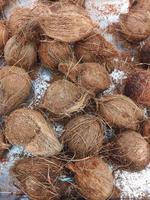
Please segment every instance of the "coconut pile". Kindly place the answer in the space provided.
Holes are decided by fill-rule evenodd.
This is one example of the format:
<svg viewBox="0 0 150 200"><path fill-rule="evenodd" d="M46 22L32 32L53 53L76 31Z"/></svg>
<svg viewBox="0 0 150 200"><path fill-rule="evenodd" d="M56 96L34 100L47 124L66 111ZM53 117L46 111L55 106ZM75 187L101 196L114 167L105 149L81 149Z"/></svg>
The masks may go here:
<svg viewBox="0 0 150 200"><path fill-rule="evenodd" d="M98 6L97 2L93 4L88 0L45 0L33 1L30 6L27 2L14 4L15 1L3 0L0 4L1 19L0 24L0 47L2 62L0 69L0 156L1 160L0 169L2 175L0 179L1 191L0 198L9 199L26 198L32 200L95 200L150 199L150 120L149 116L150 100L150 4L149 0L133 0L124 5L120 3L116 9L105 1L99 10L103 15L96 17L98 12L94 14L89 8L94 5L94 10ZM5 188L5 181L12 186Z"/></svg>

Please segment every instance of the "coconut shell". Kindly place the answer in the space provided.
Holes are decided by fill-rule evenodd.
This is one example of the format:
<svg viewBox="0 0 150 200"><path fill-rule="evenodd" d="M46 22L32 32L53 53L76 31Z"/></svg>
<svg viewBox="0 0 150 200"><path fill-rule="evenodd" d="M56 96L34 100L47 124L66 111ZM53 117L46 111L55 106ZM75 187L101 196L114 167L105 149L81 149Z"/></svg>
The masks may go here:
<svg viewBox="0 0 150 200"><path fill-rule="evenodd" d="M5 67L0 70L0 111L0 115L4 115L10 112L22 103L23 103L25 99L29 96L31 87L31 83L29 75L24 71L26 70L16 67Z"/></svg>
<svg viewBox="0 0 150 200"><path fill-rule="evenodd" d="M102 159L95 157L92 158L83 160L75 163L71 163L67 166L75 175L75 181L79 190L84 197L89 200L104 200L108 199L111 195L113 190L113 178L112 174L107 165Z"/></svg>
<svg viewBox="0 0 150 200"><path fill-rule="evenodd" d="M37 57L36 47L34 43L31 42L31 43L22 44L22 42L18 41L16 37L17 36L12 36L7 42L4 49L4 56L6 61L8 65L15 65L19 67L23 68L27 70L30 70L33 65L35 64Z"/></svg>
<svg viewBox="0 0 150 200"><path fill-rule="evenodd" d="M126 81L125 89L124 90L124 94L132 99L137 103L145 106L150 107L150 71L148 70L143 70L139 69L141 70L137 70L133 73L131 75Z"/></svg>
<svg viewBox="0 0 150 200"><path fill-rule="evenodd" d="M3 49L8 39L9 35L7 27L4 21L1 20L0 23L0 49Z"/></svg>
<svg viewBox="0 0 150 200"><path fill-rule="evenodd" d="M139 133L132 131L126 131L121 133L114 139L114 140L111 145L111 157L114 163L118 164L122 167L130 171L138 171L142 170L149 164L150 160L150 146L146 141Z"/></svg>
<svg viewBox="0 0 150 200"><path fill-rule="evenodd" d="M145 64L150 65L150 38L148 38L148 39L144 41L144 45L140 48L139 53L139 57L141 62Z"/></svg>
<svg viewBox="0 0 150 200"><path fill-rule="evenodd" d="M82 60L84 62L96 62L101 63L108 58L114 58L118 53L114 46L107 41L105 39L103 36L96 32L93 32L89 35L91 36L86 37L85 39L80 41L75 44L75 54L78 60Z"/></svg>
<svg viewBox="0 0 150 200"><path fill-rule="evenodd" d="M102 146L103 140L103 130L102 123L98 121L98 120L95 116L86 114L74 118L70 120L68 124L64 127L65 131L62 136L62 140L63 142L73 154L75 154L76 157L80 158L92 155L98 154Z"/></svg>
<svg viewBox="0 0 150 200"><path fill-rule="evenodd" d="M143 127L143 137L148 141L146 142L150 143L150 120L148 120L144 122Z"/></svg>
<svg viewBox="0 0 150 200"><path fill-rule="evenodd" d="M146 10L132 10L127 14L120 15L120 31L127 40L132 42L136 42L144 40L150 35L150 15L148 11Z"/></svg>
<svg viewBox="0 0 150 200"><path fill-rule="evenodd" d="M48 87L48 88L44 97L41 103L40 107L45 109L49 111L55 115L59 117L62 117L67 116L75 112L78 112L82 110L86 105L88 101L89 97L89 95L80 88L78 87L74 84L66 80L59 80L54 82Z"/></svg>
<svg viewBox="0 0 150 200"><path fill-rule="evenodd" d="M111 81L109 75L107 71L104 67L97 63L88 63L78 64L72 65L64 63L61 63L59 66L59 71L61 71L62 72L74 82L78 83L81 87L85 88L86 90L95 92L102 91L106 89L110 86Z"/></svg>
<svg viewBox="0 0 150 200"><path fill-rule="evenodd" d="M144 119L144 111L137 106L131 99L123 95L114 95L110 96L106 96L101 98L98 103L98 109L99 113L110 126L118 128L123 128L136 130L137 129L140 122L141 121Z"/></svg>
<svg viewBox="0 0 150 200"><path fill-rule="evenodd" d="M69 44L49 39L50 40L47 40L41 41L39 49L39 55L41 62L44 66L45 67L52 69L52 70L57 69L58 65L60 62L64 62L70 60L72 56L71 48L70 48Z"/></svg>
<svg viewBox="0 0 150 200"><path fill-rule="evenodd" d="M30 152L34 155L43 156L52 156L57 154L62 150L62 146L59 142L56 136L56 133L53 128L52 124L48 124L44 118L39 112L29 109L23 108L25 109L18 109L11 113L7 119L6 124L5 133L4 133L8 140L11 144L20 145L24 147L26 151Z"/></svg>
<svg viewBox="0 0 150 200"><path fill-rule="evenodd" d="M88 17L86 12L85 11L85 15L83 11L81 13L81 9L78 9L78 6L75 10L71 9L68 9L68 7L65 8L65 5L64 8L59 11L61 12L54 13L54 12L48 17L41 17L39 20L41 27L44 32L48 37L64 42L75 42L81 40L81 39L86 37L90 34L94 27L95 26L90 18Z"/></svg>

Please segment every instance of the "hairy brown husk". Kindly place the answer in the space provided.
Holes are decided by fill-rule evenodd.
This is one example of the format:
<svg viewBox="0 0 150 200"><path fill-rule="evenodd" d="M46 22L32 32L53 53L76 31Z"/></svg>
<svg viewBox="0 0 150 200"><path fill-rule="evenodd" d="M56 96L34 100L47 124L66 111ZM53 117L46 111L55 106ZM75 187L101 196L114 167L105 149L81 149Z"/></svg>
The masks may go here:
<svg viewBox="0 0 150 200"><path fill-rule="evenodd" d="M82 110L86 105L89 99L89 94L88 94L79 87L78 87L74 84L66 80L59 80L52 83L47 90L45 95L41 103L40 107L43 108L44 108L49 111L55 115L59 117L68 116L75 112L78 112Z"/></svg>
<svg viewBox="0 0 150 200"><path fill-rule="evenodd" d="M10 112L22 103L23 103L30 93L31 85L31 81L29 75L24 71L26 70L16 67L5 67L0 70L0 97L1 95L0 102L0 115L2 115L6 114Z"/></svg>
<svg viewBox="0 0 150 200"><path fill-rule="evenodd" d="M139 133L132 131L126 131L121 133L112 141L111 148L111 155L112 161L121 167L126 169L130 171L139 171L143 169L149 164L150 160L150 146L146 141Z"/></svg>
<svg viewBox="0 0 150 200"><path fill-rule="evenodd" d="M139 122L143 120L144 118L144 111L137 106L131 99L123 95L111 95L113 96L109 96L101 97L98 102L98 111L99 113L104 119L108 124L114 127L121 128L126 128L135 130L138 128Z"/></svg>
<svg viewBox="0 0 150 200"><path fill-rule="evenodd" d="M103 128L102 124L95 116L86 114L74 118L70 120L68 124L66 125L64 129L65 131L62 136L62 140L64 144L68 147L69 151L71 151L76 157L80 158L92 155L94 155L98 154L102 146L103 140Z"/></svg>
<svg viewBox="0 0 150 200"><path fill-rule="evenodd" d="M140 49L139 52L139 56L140 60L143 64L150 65L150 38L146 39L148 40L145 40L143 45Z"/></svg>
<svg viewBox="0 0 150 200"><path fill-rule="evenodd" d="M145 121L143 125L143 129L142 134L143 132L143 136L147 141L149 144L150 142L150 120L146 120L148 121Z"/></svg>
<svg viewBox="0 0 150 200"><path fill-rule="evenodd" d="M7 27L5 21L1 20L0 23L0 49L3 49L8 39L9 35Z"/></svg>
<svg viewBox="0 0 150 200"><path fill-rule="evenodd" d="M56 133L53 128L52 124L48 124L42 115L38 112L30 109L24 108L16 110L10 114L6 121L6 126L5 131L4 133L8 140L11 144L20 145L24 147L26 151L30 152L34 155L45 156L52 156L57 154L62 150L62 146L59 142L56 136Z"/></svg>
<svg viewBox="0 0 150 200"><path fill-rule="evenodd" d="M105 200L111 196L113 189L113 178L112 174L107 165L102 159L95 157L92 158L83 160L78 162L68 164L68 168L75 173L75 181L79 190L84 197L89 200Z"/></svg>
<svg viewBox="0 0 150 200"><path fill-rule="evenodd" d="M124 91L124 94L132 99L137 103L145 106L150 107L150 72L149 70L145 70L139 69L141 70L136 70L135 72L131 74L131 76L127 79L126 84Z"/></svg>
<svg viewBox="0 0 150 200"><path fill-rule="evenodd" d="M0 10L1 12L4 8L9 2L8 0L0 0Z"/></svg>
<svg viewBox="0 0 150 200"><path fill-rule="evenodd" d="M110 86L111 81L109 75L107 71L104 67L97 63L92 63L74 64L75 65L71 64L71 65L68 63L61 63L59 66L59 71L63 72L66 76L66 77L70 78L73 82L77 83L88 91L96 92L105 90L106 89Z"/></svg>

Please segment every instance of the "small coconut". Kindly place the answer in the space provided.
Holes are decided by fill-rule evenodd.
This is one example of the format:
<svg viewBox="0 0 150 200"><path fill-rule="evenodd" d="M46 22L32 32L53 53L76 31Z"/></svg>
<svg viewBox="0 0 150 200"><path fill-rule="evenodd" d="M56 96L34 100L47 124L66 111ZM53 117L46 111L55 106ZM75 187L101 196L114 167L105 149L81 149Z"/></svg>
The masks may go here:
<svg viewBox="0 0 150 200"><path fill-rule="evenodd" d="M102 62L108 58L114 58L118 53L114 46L107 41L106 41L104 37L97 32L92 32L90 35L83 40L79 41L80 42L75 43L75 54L79 61L80 60L81 60L85 62L97 62L101 63Z"/></svg>
<svg viewBox="0 0 150 200"><path fill-rule="evenodd" d="M124 91L124 94L132 99L137 103L142 105L150 107L150 71L148 70L144 70L141 69L137 70L128 77L130 78L127 79Z"/></svg>
<svg viewBox="0 0 150 200"><path fill-rule="evenodd" d="M120 16L120 31L127 40L133 42L141 41L146 39L150 34L150 15L149 11L142 9L144 10L139 9L141 10L131 10L128 14L124 14Z"/></svg>
<svg viewBox="0 0 150 200"><path fill-rule="evenodd" d="M147 142L139 133L132 131L126 131L121 133L112 141L111 148L111 157L112 161L118 165L118 163L121 167L126 169L130 171L138 171L142 170L149 164L150 160L150 146Z"/></svg>
<svg viewBox="0 0 150 200"><path fill-rule="evenodd" d="M63 73L73 81L77 83L82 87L89 91L97 92L98 91L102 91L106 89L110 86L111 81L109 75L107 71L104 67L97 63L90 63L76 64L72 65L65 63L61 63L59 66L59 71L63 72Z"/></svg>
<svg viewBox="0 0 150 200"><path fill-rule="evenodd" d="M0 24L0 49L3 49L8 39L9 34L8 31L5 21L2 21L1 19Z"/></svg>
<svg viewBox="0 0 150 200"><path fill-rule="evenodd" d="M119 128L124 128L136 130L137 129L140 122L141 121L144 119L144 111L137 106L131 99L123 95L110 95L112 96L107 96L101 97L99 101L98 102L98 110L100 114L108 124L114 127Z"/></svg>
<svg viewBox="0 0 150 200"><path fill-rule="evenodd" d="M46 67L52 69L52 70L57 69L59 63L62 62L68 61L70 60L72 56L71 47L70 48L69 44L61 42L55 40L51 40L49 39L47 40L41 41L39 49L39 56L41 61L45 68Z"/></svg>
<svg viewBox="0 0 150 200"><path fill-rule="evenodd" d="M78 112L82 110L86 105L89 99L89 94L88 94L82 89L69 81L65 80L57 80L59 81L54 81L48 88L44 97L41 103L40 107L45 109L49 111L55 115L59 117L69 116L71 114L78 111Z"/></svg>
<svg viewBox="0 0 150 200"><path fill-rule="evenodd" d="M143 64L150 65L150 38L148 38L148 39L144 41L144 43L140 49L139 52L139 56L140 60Z"/></svg>
<svg viewBox="0 0 150 200"><path fill-rule="evenodd" d="M24 102L24 101L28 96L30 93L31 85L31 81L29 75L24 71L26 70L16 67L5 67L0 70L0 115L2 115L6 114L10 112L14 109L19 105Z"/></svg>
<svg viewBox="0 0 150 200"><path fill-rule="evenodd" d="M148 141L146 142L150 143L150 120L148 120L144 122L143 127L143 137Z"/></svg>
<svg viewBox="0 0 150 200"><path fill-rule="evenodd" d="M80 158L92 155L98 154L102 146L103 140L103 129L102 124L95 116L86 114L84 115L78 116L70 120L68 124L64 127L65 131L62 136L62 140L64 144L68 147L69 151L71 151L76 157Z"/></svg>
<svg viewBox="0 0 150 200"><path fill-rule="evenodd" d="M84 197L89 200L104 200L108 199L111 195L113 190L113 178L112 174L107 165L101 158L93 157L93 158L82 160L78 162L72 163L71 163L67 166L75 175L75 181L79 190Z"/></svg>
<svg viewBox="0 0 150 200"><path fill-rule="evenodd" d="M56 134L53 128L52 124L48 124L42 115L38 112L30 109L25 108L16 110L10 114L6 121L6 126L5 131L4 133L6 137L11 144L20 145L24 147L26 151L30 152L34 155L45 156L52 156L57 154L62 150L62 146L59 142L56 136Z"/></svg>
<svg viewBox="0 0 150 200"><path fill-rule="evenodd" d="M18 41L16 36L12 36L7 42L4 49L4 56L6 61L8 65L15 65L19 67L23 68L27 70L31 70L29 69L35 64L37 57L36 47L34 42L28 42L24 44L24 41L22 44L22 40Z"/></svg>

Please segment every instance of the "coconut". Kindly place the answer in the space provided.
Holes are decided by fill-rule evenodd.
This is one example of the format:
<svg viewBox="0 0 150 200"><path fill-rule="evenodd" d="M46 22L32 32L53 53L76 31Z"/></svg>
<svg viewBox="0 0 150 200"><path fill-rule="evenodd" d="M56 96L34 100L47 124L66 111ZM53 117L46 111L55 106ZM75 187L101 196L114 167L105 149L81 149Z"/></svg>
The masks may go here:
<svg viewBox="0 0 150 200"><path fill-rule="evenodd" d="M130 131L129 130L121 133L112 141L111 148L111 157L112 161L118 165L118 164L123 168L127 169L128 170L135 171L142 170L149 164L150 160L150 146L146 141L138 132Z"/></svg>
<svg viewBox="0 0 150 200"><path fill-rule="evenodd" d="M95 116L86 114L84 115L78 116L70 120L68 124L65 127L65 131L62 136L62 141L75 156L80 158L92 155L98 154L102 146L103 140L103 130L102 123L98 121L98 120Z"/></svg>
<svg viewBox="0 0 150 200"><path fill-rule="evenodd" d="M141 69L137 70L129 76L126 82L125 88L124 90L124 94L132 99L137 103L142 105L150 107L150 71L148 70L144 70Z"/></svg>
<svg viewBox="0 0 150 200"><path fill-rule="evenodd" d="M57 80L59 81L54 81L48 88L44 97L40 105L40 107L45 109L49 111L55 115L59 117L69 116L71 114L78 111L79 112L80 111L85 107L87 103L90 95L85 92L79 87L78 87L74 84L66 80Z"/></svg>
<svg viewBox="0 0 150 200"><path fill-rule="evenodd" d="M113 95L109 96L101 97L99 101L98 102L98 110L100 114L104 119L107 123L113 127L120 128L124 128L136 130L138 127L140 121L144 119L144 111L137 106L131 99L123 95Z"/></svg>
<svg viewBox="0 0 150 200"><path fill-rule="evenodd" d="M81 60L85 62L96 62L100 63L104 61L109 58L114 58L118 53L114 46L104 39L104 37L97 32L93 32L89 35L91 36L86 37L85 39L80 41L75 44L75 54L79 61L80 60Z"/></svg>
<svg viewBox="0 0 150 200"><path fill-rule="evenodd" d="M127 40L133 42L141 41L146 39L150 34L150 13L146 10L142 9L144 10L131 10L128 14L124 14L120 16L120 31Z"/></svg>
<svg viewBox="0 0 150 200"><path fill-rule="evenodd" d="M52 156L57 154L62 150L62 146L59 142L56 136L56 133L53 128L52 124L48 124L42 115L38 112L30 109L24 108L16 110L10 114L6 121L6 126L5 131L4 133L6 137L11 144L20 145L24 147L26 151L30 152L34 155L45 156Z"/></svg>
<svg viewBox="0 0 150 200"><path fill-rule="evenodd" d="M70 48L69 44L49 39L50 40L47 40L41 41L39 49L39 56L42 63L45 67L52 69L57 69L58 65L60 62L64 62L70 60L72 56L71 48Z"/></svg>
<svg viewBox="0 0 150 200"><path fill-rule="evenodd" d="M24 101L28 96L30 94L31 84L30 78L28 74L24 71L26 70L16 67L5 67L0 70L0 111L0 115L2 115L6 114L10 112L14 109L19 105L24 102Z"/></svg>
<svg viewBox="0 0 150 200"><path fill-rule="evenodd" d="M150 120L148 120L144 122L143 127L143 135L145 139L146 139L149 144L150 142Z"/></svg>
<svg viewBox="0 0 150 200"><path fill-rule="evenodd" d="M108 88L109 87L111 82L110 79L109 75L107 71L104 67L97 63L87 63L71 65L66 63L61 63L59 66L59 70L62 72L73 81L76 82L82 87L89 91L97 92L98 91L102 91Z"/></svg>
<svg viewBox="0 0 150 200"><path fill-rule="evenodd" d="M32 43L31 41L30 43L28 42L24 44L24 41L23 44L21 40L18 41L17 37L15 35L8 40L4 49L4 56L6 61L8 65L15 65L22 68L25 68L26 70L30 70L31 67L35 64L37 57L36 47L34 42Z"/></svg>
<svg viewBox="0 0 150 200"><path fill-rule="evenodd" d="M150 65L150 55L149 57L150 53L150 38L148 38L148 39L144 41L144 43L140 49L139 52L139 57L141 62L145 64Z"/></svg>
<svg viewBox="0 0 150 200"><path fill-rule="evenodd" d="M80 8L76 7L76 9L74 10L64 6L63 9L58 10L55 14L54 12L48 17L43 17L39 18L39 20L41 27L45 34L51 38L62 41L63 42L74 42L78 41L87 36L90 34L94 27L95 26L92 21L87 15L87 13L82 10L82 13Z"/></svg>
<svg viewBox="0 0 150 200"><path fill-rule="evenodd" d="M5 23L6 22L1 20L0 23L0 49L3 49L8 39L9 34L8 33L7 27Z"/></svg>
<svg viewBox="0 0 150 200"><path fill-rule="evenodd" d="M89 200L104 200L108 199L111 195L113 190L113 178L112 174L107 165L101 158L93 157L93 158L82 160L78 162L72 163L71 163L67 166L75 175L75 181L79 190L84 197Z"/></svg>

